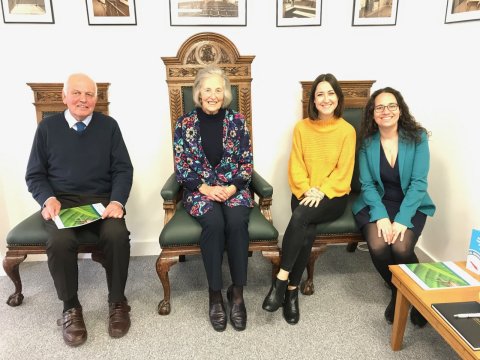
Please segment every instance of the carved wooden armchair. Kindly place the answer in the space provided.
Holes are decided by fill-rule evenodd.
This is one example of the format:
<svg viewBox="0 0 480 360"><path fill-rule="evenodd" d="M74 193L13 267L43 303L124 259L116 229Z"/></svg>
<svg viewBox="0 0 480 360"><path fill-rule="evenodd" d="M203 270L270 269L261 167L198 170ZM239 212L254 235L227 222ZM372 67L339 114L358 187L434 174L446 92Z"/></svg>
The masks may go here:
<svg viewBox="0 0 480 360"><path fill-rule="evenodd" d="M45 254L47 235L41 215L37 211L15 226L6 236L7 250L6 255L3 261L3 267L6 273L14 283L15 288L15 292L8 297L7 304L11 306L18 306L23 302L22 285L19 269L19 265L24 261L29 254ZM46 117L65 110L65 106L62 100L62 95L63 83L28 83L34 93L37 124ZM97 235L85 231L79 239L80 242L79 253L92 253L92 259L103 265L103 255L94 244L98 242ZM95 110L100 111L108 115L108 83L97 83L98 91L98 100Z"/></svg>
<svg viewBox="0 0 480 360"><path fill-rule="evenodd" d="M170 118L172 134L172 139L176 121L181 115L193 109L192 91L194 79L198 70L207 65L215 64L223 69L229 78L232 86L233 99L230 107L240 112L245 116L250 133L252 134L251 87L251 66L254 56L241 56L233 43L224 36L213 33L199 33L186 40L179 49L176 57L162 57L166 67L170 104ZM171 308L170 297L171 293L168 273L172 265L180 261L184 261L186 255L200 254L199 242L201 231L201 226L185 210L181 201L181 186L177 183L175 174L171 174L161 191L161 195L164 201L163 207L165 211L164 226L159 238L161 252L156 263L156 269L163 287L164 299L158 304L158 314L163 315L170 314ZM273 188L255 170L251 182L252 192L259 197L250 215L249 228L250 240L249 251L259 251L272 262L272 274L277 272L279 264L279 249L277 244L278 232L272 224L272 219L270 209L272 198Z"/></svg>
<svg viewBox="0 0 480 360"><path fill-rule="evenodd" d="M359 177L358 164L356 160L351 185L351 191L346 209L343 215L334 221L317 225L316 230L316 236L307 267L307 278L300 286L301 292L306 295L310 295L314 293L313 277L315 263L318 258L326 249L328 244L336 244L347 243L347 251L354 252L359 241L363 241L362 236L356 225L351 208L354 201L360 192L361 188ZM355 127L357 134L357 143L358 141L359 130L364 108L370 96L370 91L372 84L376 81L339 81L345 97L344 119ZM303 116L304 118L308 117L308 103L310 91L313 81L302 81L302 94Z"/></svg>

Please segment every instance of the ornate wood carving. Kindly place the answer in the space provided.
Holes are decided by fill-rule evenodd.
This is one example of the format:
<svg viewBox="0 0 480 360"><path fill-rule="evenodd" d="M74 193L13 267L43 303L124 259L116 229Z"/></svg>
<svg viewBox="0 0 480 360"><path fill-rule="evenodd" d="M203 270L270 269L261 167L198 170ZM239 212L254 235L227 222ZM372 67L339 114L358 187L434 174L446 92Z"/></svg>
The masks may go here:
<svg viewBox="0 0 480 360"><path fill-rule="evenodd" d="M208 32L203 32L192 36L182 44L175 57L161 57L166 67L167 81L169 89L172 137L176 120L182 115L183 104L181 90L182 86L192 86L196 75L199 70L207 65L214 64L223 69L229 78L232 85L238 86L239 90L239 101L240 111L245 117L251 134L252 133L251 84L251 66L254 56L244 56L240 55L235 45L227 38L219 34Z"/></svg>
<svg viewBox="0 0 480 360"><path fill-rule="evenodd" d="M27 83L33 91L34 95L34 105L36 109L37 124L43 119L43 113L56 112L60 112L66 109L65 103L63 105L62 95L63 83ZM109 104L108 97L108 91L109 83L97 83L97 102L95 110L108 115L108 108Z"/></svg>

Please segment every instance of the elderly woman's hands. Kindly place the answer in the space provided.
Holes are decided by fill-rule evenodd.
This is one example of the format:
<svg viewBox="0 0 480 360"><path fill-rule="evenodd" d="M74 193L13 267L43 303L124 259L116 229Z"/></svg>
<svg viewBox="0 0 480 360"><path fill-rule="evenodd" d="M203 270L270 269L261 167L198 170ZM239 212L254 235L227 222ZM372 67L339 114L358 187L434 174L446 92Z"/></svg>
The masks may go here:
<svg viewBox="0 0 480 360"><path fill-rule="evenodd" d="M199 188L200 193L207 196L209 200L220 202L224 202L236 193L237 190L235 185L223 186L210 186L206 184L202 184Z"/></svg>

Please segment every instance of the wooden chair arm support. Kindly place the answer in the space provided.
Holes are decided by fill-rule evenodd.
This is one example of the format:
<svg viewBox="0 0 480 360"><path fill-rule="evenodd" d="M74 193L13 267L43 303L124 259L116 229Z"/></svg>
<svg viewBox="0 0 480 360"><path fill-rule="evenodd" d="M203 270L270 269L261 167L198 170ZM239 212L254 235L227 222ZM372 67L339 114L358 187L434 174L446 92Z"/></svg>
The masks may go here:
<svg viewBox="0 0 480 360"><path fill-rule="evenodd" d="M165 210L164 224L168 223L175 213L176 207L177 202L180 195L181 186L176 179L175 173L172 173L163 186L161 190L161 195L164 201L163 206L164 212Z"/></svg>

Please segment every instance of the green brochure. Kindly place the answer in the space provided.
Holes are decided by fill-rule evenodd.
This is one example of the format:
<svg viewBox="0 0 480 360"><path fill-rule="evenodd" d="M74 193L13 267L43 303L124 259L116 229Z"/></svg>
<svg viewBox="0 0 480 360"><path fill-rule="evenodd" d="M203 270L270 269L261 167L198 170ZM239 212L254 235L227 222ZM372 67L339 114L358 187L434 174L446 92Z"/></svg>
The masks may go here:
<svg viewBox="0 0 480 360"><path fill-rule="evenodd" d="M82 226L90 223L100 219L105 209L105 207L100 203L95 203L97 204L85 205L71 208L63 209L60 211L59 215L54 218L55 223L59 229L69 228Z"/></svg>
<svg viewBox="0 0 480 360"><path fill-rule="evenodd" d="M480 286L480 282L478 281L453 262L449 261L445 262L422 263L414 264L401 264L400 267L425 290L441 289L474 286Z"/></svg>

